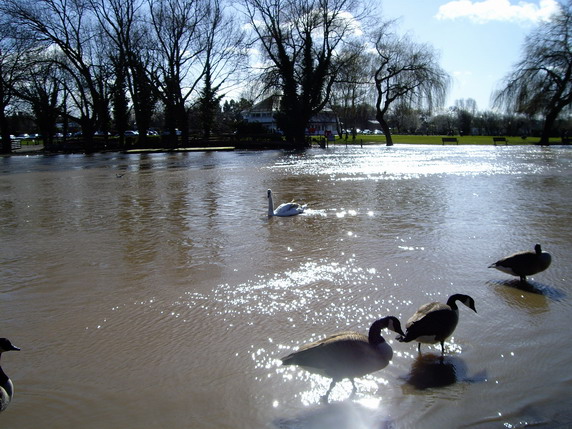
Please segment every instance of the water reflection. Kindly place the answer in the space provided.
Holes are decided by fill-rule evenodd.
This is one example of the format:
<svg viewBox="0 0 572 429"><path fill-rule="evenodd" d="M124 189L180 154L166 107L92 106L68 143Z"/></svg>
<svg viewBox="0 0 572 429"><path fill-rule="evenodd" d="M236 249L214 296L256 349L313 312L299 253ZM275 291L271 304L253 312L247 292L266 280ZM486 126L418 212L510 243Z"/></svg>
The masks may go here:
<svg viewBox="0 0 572 429"><path fill-rule="evenodd" d="M387 429L394 428L395 424L384 407L376 406L372 408L371 404L364 405L358 402L347 401L325 404L307 409L295 417L279 418L274 421L274 425L280 429Z"/></svg>
<svg viewBox="0 0 572 429"><path fill-rule="evenodd" d="M445 355L446 356L430 353L418 354L414 362L408 375L404 377L406 382L403 386L404 393L413 394L417 392L432 388L439 388L449 386L462 381L469 382L484 381L486 378L484 371L472 377L469 377L466 363L459 356Z"/></svg>
<svg viewBox="0 0 572 429"><path fill-rule="evenodd" d="M311 150L299 155L276 151L233 153L110 154L0 158L0 273L3 329L21 345L30 345L11 371L19 392L8 413L2 414L2 428L59 428L63 418L69 427L143 429L160 426L170 428L261 427L388 427L450 427L452 422L471 427L499 414L493 424L535 422L519 411L532 404L549 419L572 422L568 401L572 381L567 374L572 348L558 327L567 326L572 265L565 263L572 241L572 151L519 147L488 148L403 146L391 148ZM466 318L458 328L458 343L448 343L444 361L417 362L415 347L392 341L395 357L387 368L358 380L358 396L348 400L352 387L348 379L337 385L325 407L319 400L331 380L277 365L277 360L302 344L345 329L364 333L372 321L391 313L404 320L413 312L413 304L442 299L457 291L473 294L482 317ZM504 244L510 248L542 240L556 258L531 291L518 290L512 283L485 282L495 278L485 266ZM297 219L267 219L266 190L270 187L285 198L306 199L311 209ZM477 381L483 361L494 375L489 383L468 386L466 381ZM54 401L45 401L53 385L66 392Z"/></svg>
<svg viewBox="0 0 572 429"><path fill-rule="evenodd" d="M566 295L563 291L548 285L532 281L522 282L519 280L512 279L500 281L490 281L486 283L491 286L496 294L504 300L510 307L528 311L533 314L539 314L549 311L549 301L559 301L564 299Z"/></svg>

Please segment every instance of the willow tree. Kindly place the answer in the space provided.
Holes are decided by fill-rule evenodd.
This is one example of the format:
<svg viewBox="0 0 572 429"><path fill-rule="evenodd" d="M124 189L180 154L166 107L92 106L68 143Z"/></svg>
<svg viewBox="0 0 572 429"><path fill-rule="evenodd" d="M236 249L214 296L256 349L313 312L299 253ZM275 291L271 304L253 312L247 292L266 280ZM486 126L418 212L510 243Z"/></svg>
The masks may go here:
<svg viewBox="0 0 572 429"><path fill-rule="evenodd" d="M388 146L393 144L390 128L387 120L387 116L393 106L399 104L422 108L429 110L444 103L450 80L449 75L438 65L438 55L430 45L416 43L406 36L400 36L391 31L392 23L383 23L373 34L373 44L375 51L372 57L374 83L376 90L376 118L386 138L386 142Z"/></svg>
<svg viewBox="0 0 572 429"><path fill-rule="evenodd" d="M547 22L542 24L525 39L522 59L514 66L513 70L505 79L504 88L495 95L495 105L502 106L514 112L530 115L540 115L544 118L540 144L548 144L548 140L555 122L560 115L571 108L572 100L572 0L559 5L559 11Z"/></svg>
<svg viewBox="0 0 572 429"><path fill-rule="evenodd" d="M283 132L287 140L295 147L305 148L305 132L311 118L322 110L328 102L333 83L339 70L353 58L339 55L345 44L351 43L353 38L360 33L356 22L365 13L362 7L363 2L356 0L243 0L249 23L260 46L266 63L263 73L272 86L282 94L280 111L276 116L277 125Z"/></svg>
<svg viewBox="0 0 572 429"><path fill-rule="evenodd" d="M371 81L371 76L369 72L369 65L370 59L361 45L341 53L352 57L354 60L341 69L332 88L332 90L329 104L340 120L338 123L338 132L341 136L345 129L356 128L357 124L358 118L363 116L365 106L370 106L372 101Z"/></svg>

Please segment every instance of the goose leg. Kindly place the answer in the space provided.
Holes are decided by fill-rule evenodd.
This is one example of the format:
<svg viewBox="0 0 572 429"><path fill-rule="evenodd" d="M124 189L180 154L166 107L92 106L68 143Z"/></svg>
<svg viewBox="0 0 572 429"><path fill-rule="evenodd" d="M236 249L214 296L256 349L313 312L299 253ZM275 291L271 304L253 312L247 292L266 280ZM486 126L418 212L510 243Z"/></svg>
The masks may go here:
<svg viewBox="0 0 572 429"><path fill-rule="evenodd" d="M421 354L421 344L419 341L418 346L418 354Z"/></svg>
<svg viewBox="0 0 572 429"><path fill-rule="evenodd" d="M327 392L322 396L321 400L323 403L327 403L329 398L329 396L334 387L337 382L336 378L335 380L334 378L331 383Z"/></svg>
<svg viewBox="0 0 572 429"><path fill-rule="evenodd" d="M353 378L350 379L350 380L352 384L352 389L351 396L353 397L355 394L357 390L356 387L355 383Z"/></svg>
<svg viewBox="0 0 572 429"><path fill-rule="evenodd" d="M443 357L444 353L444 341L439 342L441 343L442 355Z"/></svg>

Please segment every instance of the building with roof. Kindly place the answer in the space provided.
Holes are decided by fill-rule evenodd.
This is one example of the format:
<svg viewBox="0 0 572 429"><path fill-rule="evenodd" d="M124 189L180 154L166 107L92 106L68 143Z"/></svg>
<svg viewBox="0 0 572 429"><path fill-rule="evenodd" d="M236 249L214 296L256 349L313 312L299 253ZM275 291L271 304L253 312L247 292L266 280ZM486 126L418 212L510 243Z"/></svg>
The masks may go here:
<svg viewBox="0 0 572 429"><path fill-rule="evenodd" d="M281 97L280 95L273 95L252 106L249 110L243 111L242 114L244 121L252 123L257 122L264 126L268 131L280 133L279 129L276 122L275 115L279 110ZM323 111L313 116L310 121L306 133L310 135L332 136L337 134L338 118L331 109L324 109Z"/></svg>

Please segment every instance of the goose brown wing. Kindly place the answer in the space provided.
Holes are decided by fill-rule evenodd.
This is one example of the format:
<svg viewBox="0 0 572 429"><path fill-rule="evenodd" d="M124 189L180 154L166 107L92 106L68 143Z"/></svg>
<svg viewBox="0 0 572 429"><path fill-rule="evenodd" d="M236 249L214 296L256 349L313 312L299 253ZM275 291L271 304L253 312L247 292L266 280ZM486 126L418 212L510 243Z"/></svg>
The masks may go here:
<svg viewBox="0 0 572 429"><path fill-rule="evenodd" d="M368 338L364 335L351 332L337 334L303 346L297 351L281 359L284 365L298 365L311 371L337 379L358 377L381 369L387 365L389 359L383 359L379 352L368 343Z"/></svg>
<svg viewBox="0 0 572 429"><path fill-rule="evenodd" d="M420 320L426 317L433 312L441 310L450 310L450 307L445 304L437 302L428 303L423 305L417 310L415 314L409 318L407 322L406 327L408 329L414 324Z"/></svg>
<svg viewBox="0 0 572 429"><path fill-rule="evenodd" d="M283 364L305 365L307 363L317 361L319 357L329 354L335 353L345 349L356 343L364 343L368 345L368 338L364 335L353 332L342 332L317 341L306 344L302 346L295 352L283 358L282 359Z"/></svg>
<svg viewBox="0 0 572 429"><path fill-rule="evenodd" d="M415 315L408 322L406 335L404 338L405 341L412 341L419 337L428 336L434 336L440 339L444 339L451 335L457 325L458 319L458 315L447 306L442 304L435 307L429 312L423 314Z"/></svg>

